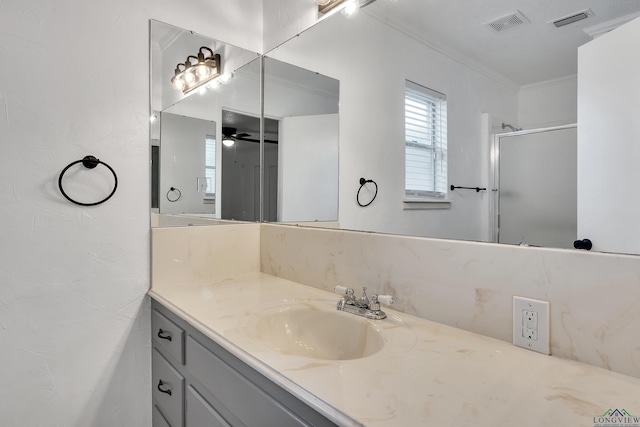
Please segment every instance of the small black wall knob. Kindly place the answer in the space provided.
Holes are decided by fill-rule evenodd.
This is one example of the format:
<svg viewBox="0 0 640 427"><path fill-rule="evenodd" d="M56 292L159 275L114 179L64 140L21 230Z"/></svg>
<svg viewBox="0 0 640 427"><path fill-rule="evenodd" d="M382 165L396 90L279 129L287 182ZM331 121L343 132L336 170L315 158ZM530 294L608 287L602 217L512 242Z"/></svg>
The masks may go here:
<svg viewBox="0 0 640 427"><path fill-rule="evenodd" d="M574 248L578 249L587 250L591 250L592 248L592 242L588 239L581 239L583 240L578 240L574 241Z"/></svg>

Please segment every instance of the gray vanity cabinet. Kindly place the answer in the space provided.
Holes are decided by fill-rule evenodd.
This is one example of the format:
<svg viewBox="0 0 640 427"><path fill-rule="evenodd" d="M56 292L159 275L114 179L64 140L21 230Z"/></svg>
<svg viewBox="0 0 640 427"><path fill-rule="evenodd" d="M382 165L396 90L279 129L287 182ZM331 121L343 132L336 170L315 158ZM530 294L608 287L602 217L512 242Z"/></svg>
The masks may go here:
<svg viewBox="0 0 640 427"><path fill-rule="evenodd" d="M153 427L254 427L336 426L333 423L292 395L244 363L156 301L152 301L152 367Z"/></svg>
<svg viewBox="0 0 640 427"><path fill-rule="evenodd" d="M153 407L152 416L152 427L170 427L170 425L158 408L155 404Z"/></svg>
<svg viewBox="0 0 640 427"><path fill-rule="evenodd" d="M152 375L154 383L154 387L152 390L152 397L157 409L162 413L166 422L175 427L183 427L183 421L184 384L185 380L183 376L168 360L164 358L157 348L153 348L152 353Z"/></svg>
<svg viewBox="0 0 640 427"><path fill-rule="evenodd" d="M189 385L186 395L186 405L188 409L186 412L186 424L189 426L227 427L231 426L198 392L196 389Z"/></svg>

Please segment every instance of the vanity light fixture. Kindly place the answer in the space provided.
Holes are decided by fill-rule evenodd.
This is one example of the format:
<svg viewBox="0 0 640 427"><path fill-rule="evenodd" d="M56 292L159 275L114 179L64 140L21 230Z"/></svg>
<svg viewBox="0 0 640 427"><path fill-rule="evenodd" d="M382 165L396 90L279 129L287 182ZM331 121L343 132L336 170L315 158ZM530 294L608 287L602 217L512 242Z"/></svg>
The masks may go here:
<svg viewBox="0 0 640 427"><path fill-rule="evenodd" d="M219 54L214 54L212 50L204 46L199 49L197 56L189 55L184 63L177 64L174 77L171 80L172 84L179 90L186 94L220 76L221 66L221 59Z"/></svg>
<svg viewBox="0 0 640 427"><path fill-rule="evenodd" d="M343 4L344 6L342 10L343 13L348 16L353 16L359 12L360 8L367 6L376 0L316 0L316 4L318 5L318 11L324 14L330 11L337 6Z"/></svg>
<svg viewBox="0 0 640 427"><path fill-rule="evenodd" d="M354 16L359 12L361 5L359 0L347 0L347 1L342 11L343 14L348 17Z"/></svg>

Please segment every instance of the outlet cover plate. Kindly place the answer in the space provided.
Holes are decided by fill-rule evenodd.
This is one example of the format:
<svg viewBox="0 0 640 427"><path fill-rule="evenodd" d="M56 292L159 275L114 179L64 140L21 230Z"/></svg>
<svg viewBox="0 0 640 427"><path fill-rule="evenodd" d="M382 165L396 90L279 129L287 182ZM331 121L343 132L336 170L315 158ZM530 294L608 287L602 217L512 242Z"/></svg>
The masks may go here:
<svg viewBox="0 0 640 427"><path fill-rule="evenodd" d="M549 339L550 335L549 328L549 302L514 296L513 299L513 344L528 349L549 355L550 351Z"/></svg>

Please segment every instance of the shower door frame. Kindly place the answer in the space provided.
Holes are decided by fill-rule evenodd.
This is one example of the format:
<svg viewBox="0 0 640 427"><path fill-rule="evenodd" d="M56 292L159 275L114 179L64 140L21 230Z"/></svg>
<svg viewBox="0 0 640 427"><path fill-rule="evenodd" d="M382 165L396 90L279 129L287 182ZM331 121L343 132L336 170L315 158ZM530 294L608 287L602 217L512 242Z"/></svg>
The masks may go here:
<svg viewBox="0 0 640 427"><path fill-rule="evenodd" d="M500 180L500 138L520 136L562 130L573 129L577 129L577 123L549 127L510 132L493 134L491 140L490 167L490 189L491 187L490 211L489 238L492 243L499 243L500 231L500 190L499 186Z"/></svg>

